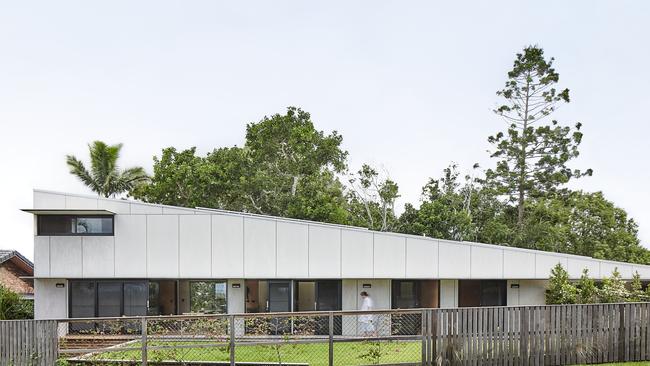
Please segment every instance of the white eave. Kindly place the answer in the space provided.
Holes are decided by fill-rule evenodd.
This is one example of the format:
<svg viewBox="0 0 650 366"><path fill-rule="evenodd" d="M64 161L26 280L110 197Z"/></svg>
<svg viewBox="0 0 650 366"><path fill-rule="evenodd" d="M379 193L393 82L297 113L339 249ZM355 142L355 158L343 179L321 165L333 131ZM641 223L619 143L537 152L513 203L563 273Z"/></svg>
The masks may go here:
<svg viewBox="0 0 650 366"><path fill-rule="evenodd" d="M105 209L21 209L21 211L31 213L35 215L115 215L115 212L110 211Z"/></svg>

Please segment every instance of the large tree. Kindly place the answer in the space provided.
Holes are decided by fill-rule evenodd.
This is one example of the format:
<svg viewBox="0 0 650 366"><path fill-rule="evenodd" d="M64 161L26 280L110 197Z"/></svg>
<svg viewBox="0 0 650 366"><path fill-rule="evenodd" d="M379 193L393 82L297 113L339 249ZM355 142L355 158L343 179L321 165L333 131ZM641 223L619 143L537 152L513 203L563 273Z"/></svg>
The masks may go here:
<svg viewBox="0 0 650 366"><path fill-rule="evenodd" d="M309 114L297 108L289 107L286 114L277 114L247 125L244 147L217 148L206 156L197 156L194 148L179 152L172 148L164 149L160 158L154 158L154 173L151 184L132 191L132 195L146 201L191 207L200 206L329 222L347 223L346 199L343 192L344 188L336 175L345 170L347 153L341 147L342 137L335 131L329 134L316 129Z"/></svg>
<svg viewBox="0 0 650 366"><path fill-rule="evenodd" d="M118 194L131 190L140 185L148 181L148 177L142 167L134 167L120 170L117 163L120 155L122 144L108 145L101 141L95 141L89 145L90 163L90 169L88 169L82 161L72 155L66 155L66 161L71 173L76 176L93 191L101 196L108 197L112 197Z"/></svg>
<svg viewBox="0 0 650 366"><path fill-rule="evenodd" d="M394 207L396 199L399 197L399 188L396 182L390 179L387 174L382 174L374 168L368 164L363 164L356 174L352 175L348 180L349 184L347 188L348 207L350 224L357 226L367 227L371 229L382 231L389 231L394 229L396 218Z"/></svg>
<svg viewBox="0 0 650 366"><path fill-rule="evenodd" d="M546 59L542 48L535 46L529 46L516 56L512 70L508 72L505 87L496 94L503 98L503 103L495 109L495 113L503 117L508 126L506 132L499 132L488 139L494 147L491 156L499 160L495 169L487 170L487 177L498 189L500 193L508 196L510 201L517 204L517 223L521 229L524 223L525 202L528 197L548 194L571 179L592 174L591 170L582 171L569 168L567 163L579 155L578 147L582 140L581 123L576 123L574 128L560 125L556 120L548 118L556 111L559 104L570 102L569 89L557 89L559 75L553 67L554 58Z"/></svg>
<svg viewBox="0 0 650 366"><path fill-rule="evenodd" d="M445 239L479 241L489 243L508 243L510 230L504 220L505 205L498 200L496 194L480 180L475 178L473 174L466 174L463 180L456 164L452 164L443 170L443 175L439 178L430 178L427 184L422 189L422 201L419 208L407 203L404 211L399 219L399 230L406 233L428 236ZM474 170L479 167L475 164Z"/></svg>

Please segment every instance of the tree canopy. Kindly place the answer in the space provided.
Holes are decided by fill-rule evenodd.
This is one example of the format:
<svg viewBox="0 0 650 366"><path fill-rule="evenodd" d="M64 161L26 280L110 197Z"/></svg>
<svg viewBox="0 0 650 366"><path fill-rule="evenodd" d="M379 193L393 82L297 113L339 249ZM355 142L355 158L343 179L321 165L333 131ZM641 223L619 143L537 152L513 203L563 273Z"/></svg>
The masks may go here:
<svg viewBox="0 0 650 366"><path fill-rule="evenodd" d="M556 87L560 76L553 66L554 58L546 59L541 47L531 46L517 54L504 88L497 93L503 102L495 111L507 121L507 129L488 138L493 147L491 156L496 159L496 165L483 171L476 163L466 174L455 162L424 184L419 202L405 203L403 211L398 216L395 207L400 194L398 182L391 179L387 171L365 164L355 171L350 171L347 152L342 147L343 138L337 131L325 132L316 127L309 113L294 107L246 125L244 142L241 146L217 147L205 155L197 154L195 147L180 151L173 147L164 148L153 160L153 175L148 184L131 186L129 194L147 202L190 207L199 206L367 227L374 230L399 232L445 239L480 242L575 254L605 259L650 264L650 252L639 243L637 224L624 210L607 199L602 192L589 192L569 189L566 184L572 179L592 174L590 169L583 171L568 167L569 162L579 155L578 148L583 138L581 123L569 128L547 118L555 113L559 104L569 102L569 90ZM90 187L104 193L101 183L116 165L98 165L98 179L88 179ZM115 156L116 148L97 144L95 155ZM115 161L97 157L97 161Z"/></svg>

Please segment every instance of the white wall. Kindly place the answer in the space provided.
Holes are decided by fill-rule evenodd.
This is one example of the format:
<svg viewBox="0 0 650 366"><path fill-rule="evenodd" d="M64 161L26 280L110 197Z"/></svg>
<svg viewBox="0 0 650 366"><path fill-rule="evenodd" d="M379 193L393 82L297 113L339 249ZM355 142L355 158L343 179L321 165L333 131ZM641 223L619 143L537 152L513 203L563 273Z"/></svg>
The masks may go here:
<svg viewBox="0 0 650 366"><path fill-rule="evenodd" d="M458 280L440 280L440 308L454 308L458 306Z"/></svg>
<svg viewBox="0 0 650 366"><path fill-rule="evenodd" d="M627 280L637 270L645 280L650 280L650 266L634 265L575 256L476 243L449 241L400 234L375 232L357 228L270 217L191 209L40 191L34 191L34 207L44 209L105 209L115 212L115 237L34 237L36 277L77 278L167 278L208 279L246 278L257 279L287 278L340 279L346 278L399 279L547 279L553 266L560 262L568 270L571 278L577 279L585 267L595 279L609 276L616 267Z"/></svg>
<svg viewBox="0 0 650 366"><path fill-rule="evenodd" d="M64 279L34 279L34 313L35 319L45 319L68 318L68 281ZM63 284L63 287L56 287L57 282L59 284Z"/></svg>
<svg viewBox="0 0 650 366"><path fill-rule="evenodd" d="M545 280L507 280L507 305L510 306L539 305L545 304L545 292L548 282ZM517 288L513 288L512 284L520 286Z"/></svg>

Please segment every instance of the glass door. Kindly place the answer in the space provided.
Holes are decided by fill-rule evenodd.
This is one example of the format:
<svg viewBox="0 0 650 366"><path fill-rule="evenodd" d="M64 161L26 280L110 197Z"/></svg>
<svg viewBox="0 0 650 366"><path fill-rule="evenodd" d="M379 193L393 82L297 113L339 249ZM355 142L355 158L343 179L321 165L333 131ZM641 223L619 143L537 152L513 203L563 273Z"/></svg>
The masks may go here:
<svg viewBox="0 0 650 366"><path fill-rule="evenodd" d="M268 289L267 312L291 312L291 281L268 281ZM291 325L290 318L283 317L281 318L274 318L270 319L270 333L276 335L289 333L291 330Z"/></svg>
<svg viewBox="0 0 650 366"><path fill-rule="evenodd" d="M270 312L291 312L291 281L268 281L268 289L267 311Z"/></svg>
<svg viewBox="0 0 650 366"><path fill-rule="evenodd" d="M333 280L323 280L319 281L316 281L316 311L336 311L341 310L342 306L341 285L341 281ZM316 334L329 334L329 320L321 317ZM333 333L337 335L342 334L342 316L334 316L334 326Z"/></svg>

